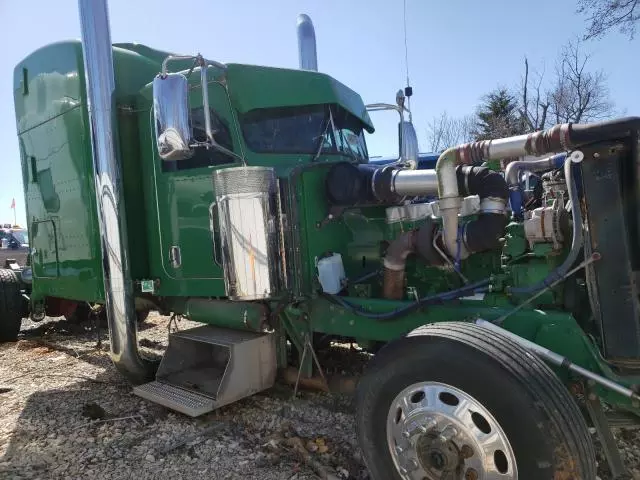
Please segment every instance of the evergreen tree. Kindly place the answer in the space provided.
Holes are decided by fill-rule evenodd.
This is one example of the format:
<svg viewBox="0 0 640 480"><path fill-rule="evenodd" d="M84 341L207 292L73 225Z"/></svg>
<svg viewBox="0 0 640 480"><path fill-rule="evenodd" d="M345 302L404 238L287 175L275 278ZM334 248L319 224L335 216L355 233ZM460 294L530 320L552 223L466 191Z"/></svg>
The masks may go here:
<svg viewBox="0 0 640 480"><path fill-rule="evenodd" d="M476 114L476 124L473 130L474 137L478 140L507 137L520 134L526 131L524 123L518 112L518 105L516 99L509 92L506 88L500 88L491 92L484 97L483 102L478 108Z"/></svg>

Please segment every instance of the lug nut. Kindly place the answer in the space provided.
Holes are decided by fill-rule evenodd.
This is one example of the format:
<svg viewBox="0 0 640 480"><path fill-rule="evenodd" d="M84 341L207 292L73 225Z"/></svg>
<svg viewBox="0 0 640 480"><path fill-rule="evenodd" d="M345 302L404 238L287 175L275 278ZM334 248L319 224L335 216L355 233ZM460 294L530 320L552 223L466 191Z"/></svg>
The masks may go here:
<svg viewBox="0 0 640 480"><path fill-rule="evenodd" d="M471 458L474 454L472 447L466 444L461 448L461 454L462 458L466 459Z"/></svg>
<svg viewBox="0 0 640 480"><path fill-rule="evenodd" d="M420 425L419 428L422 433L425 433L434 428L437 426L437 421L431 417L424 425Z"/></svg>
<svg viewBox="0 0 640 480"><path fill-rule="evenodd" d="M472 468L470 468L466 471L465 476L465 480L477 480L478 478L478 474L476 470Z"/></svg>
<svg viewBox="0 0 640 480"><path fill-rule="evenodd" d="M439 437L440 441L441 441L445 443L449 441L454 437L457 435L457 431L453 426L449 425L440 433Z"/></svg>

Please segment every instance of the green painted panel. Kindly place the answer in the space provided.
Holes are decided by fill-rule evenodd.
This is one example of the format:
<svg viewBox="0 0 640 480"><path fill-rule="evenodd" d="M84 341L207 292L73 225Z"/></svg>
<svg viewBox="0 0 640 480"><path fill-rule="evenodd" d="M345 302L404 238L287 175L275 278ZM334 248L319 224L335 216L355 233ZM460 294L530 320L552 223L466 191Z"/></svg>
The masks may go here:
<svg viewBox="0 0 640 480"><path fill-rule="evenodd" d="M147 244L147 234L145 218L147 214L145 208L142 175L142 167L139 154L140 150L138 123L137 115L132 111L120 109L117 113L119 127L119 141L122 158L122 176L124 196L124 204L127 214L127 228L129 252L129 262L132 279L139 280L149 277L149 262Z"/></svg>
<svg viewBox="0 0 640 480"><path fill-rule="evenodd" d="M228 71L229 89L235 106L241 113L245 113L253 109L280 106L286 106L337 103L357 117L365 124L367 131L373 134L374 128L360 95L328 75L322 73L299 70L259 66L235 64L228 64Z"/></svg>
<svg viewBox="0 0 640 480"><path fill-rule="evenodd" d="M318 228L318 224L328 216L328 211L325 194L325 177L332 164L321 164L305 170L300 176L297 188L297 197L300 219L301 243L300 247L303 257L302 277L305 285L304 292L311 293L313 287L317 288L315 263L317 259L328 253L341 253L347 276L354 278L378 268L381 260L381 243L384 239L385 225L384 207L368 207L360 209L350 209L338 218Z"/></svg>
<svg viewBox="0 0 640 480"><path fill-rule="evenodd" d="M370 133L374 132L373 124L360 95L329 75L317 72L232 63L227 65L227 82L234 109L241 114L254 109L274 107L337 103L361 120ZM137 52L145 58L159 66L168 53L152 49L143 45L127 44L116 44L122 47ZM169 63L170 71L188 70L193 62L188 60ZM192 86L200 81L196 69L190 79ZM151 87L149 84L145 94L148 99L151 95ZM211 75L215 75L216 69L210 69ZM217 70L218 79L221 73ZM148 83L154 78L150 76Z"/></svg>
<svg viewBox="0 0 640 480"><path fill-rule="evenodd" d="M34 271L34 294L36 298L47 295L94 301L104 299L93 179L91 172L91 159L85 110L79 105L43 123L22 132L19 138L23 168L23 178L29 228L35 250L32 260ZM37 112L38 97L27 101L26 118L32 110ZM56 104L44 87L43 94L52 106ZM35 88L28 95L37 95ZM49 115L42 111L43 118ZM39 78L35 76L34 81L39 82Z"/></svg>
<svg viewBox="0 0 640 480"><path fill-rule="evenodd" d="M78 42L60 42L42 48L34 52L17 65L14 70L14 101L18 133L22 133L81 105L84 101L84 91L83 80L81 76L82 66L82 53Z"/></svg>
<svg viewBox="0 0 640 480"><path fill-rule="evenodd" d="M59 275L59 264L57 244L55 219L47 219L49 220L33 221L30 225L30 234L32 238L30 247L32 248L32 262L33 276L36 280L36 285L41 283L37 280L48 279L56 279Z"/></svg>
<svg viewBox="0 0 640 480"><path fill-rule="evenodd" d="M35 253L33 259L34 273L33 298L52 296L89 301L103 301L102 269L88 124L81 43L76 40L46 45L25 58L14 70L14 99L19 137L27 215ZM148 275L144 204L136 116L129 112L135 110L135 95L159 70L159 63L136 52L114 47L114 57L120 140L122 154L131 268L134 278Z"/></svg>

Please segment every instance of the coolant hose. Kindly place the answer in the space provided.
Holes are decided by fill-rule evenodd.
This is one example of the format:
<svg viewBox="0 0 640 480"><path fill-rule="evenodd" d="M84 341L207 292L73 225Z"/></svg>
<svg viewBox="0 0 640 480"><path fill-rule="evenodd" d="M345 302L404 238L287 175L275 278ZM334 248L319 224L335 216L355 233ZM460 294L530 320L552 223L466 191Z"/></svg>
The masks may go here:
<svg viewBox="0 0 640 480"><path fill-rule="evenodd" d="M489 288L490 279L484 279L484 280L468 284L460 288L445 292L440 293L425 297L405 307L388 312L380 313L369 312L337 295L322 293L322 295L359 316L382 321L394 320L402 316L409 314L419 308L444 301L448 301L476 293L487 291Z"/></svg>
<svg viewBox="0 0 640 480"><path fill-rule="evenodd" d="M582 224L582 220L580 202L577 192L573 170L573 162L568 156L564 164L564 172L567 190L571 204L572 222L573 220L572 233L572 241L570 251L562 264L548 275L545 279L533 285L525 287L514 287L509 290L514 294L531 294L549 286L553 283L563 278L576 261L583 245Z"/></svg>

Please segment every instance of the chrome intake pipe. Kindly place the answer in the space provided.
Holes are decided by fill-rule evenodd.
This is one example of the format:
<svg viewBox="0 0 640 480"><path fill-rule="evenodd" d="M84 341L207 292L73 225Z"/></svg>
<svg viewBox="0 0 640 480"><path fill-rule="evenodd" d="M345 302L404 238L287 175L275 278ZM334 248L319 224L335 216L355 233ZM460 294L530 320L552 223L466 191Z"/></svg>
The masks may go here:
<svg viewBox="0 0 640 480"><path fill-rule="evenodd" d="M137 329L132 282L128 264L126 219L118 141L118 132L115 114L115 82L107 4L105 0L79 0L82 45L87 95L87 108L90 125L92 160L100 235L106 310L110 337L111 357L117 369L133 383L142 383L149 380L155 372L152 363L140 357L137 342Z"/></svg>
<svg viewBox="0 0 640 480"><path fill-rule="evenodd" d="M435 169L425 169L423 170L397 170L393 172L391 188L394 193L401 196L414 196L433 195L438 193L438 179Z"/></svg>

